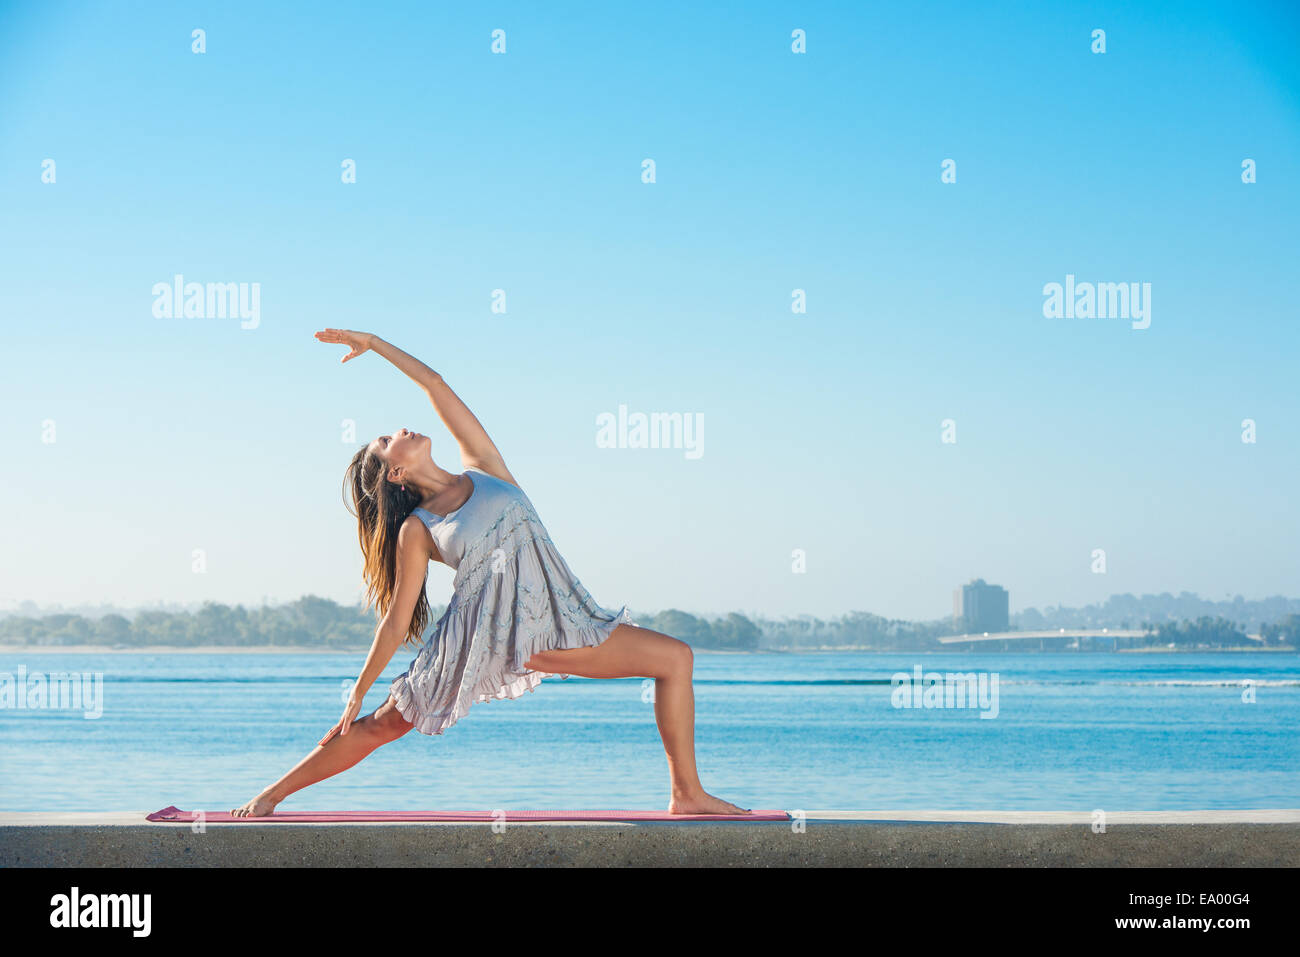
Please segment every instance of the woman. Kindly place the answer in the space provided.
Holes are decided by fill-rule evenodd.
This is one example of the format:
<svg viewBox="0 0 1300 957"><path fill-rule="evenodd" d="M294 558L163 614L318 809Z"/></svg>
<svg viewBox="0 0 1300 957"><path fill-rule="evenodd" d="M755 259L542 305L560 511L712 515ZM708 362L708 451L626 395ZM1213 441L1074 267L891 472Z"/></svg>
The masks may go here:
<svg viewBox="0 0 1300 957"><path fill-rule="evenodd" d="M339 722L295 768L232 814L264 817L291 793L351 767L376 748L416 728L425 734L440 734L478 701L517 697L551 673L597 678L650 677L656 680L654 712L667 755L670 778L670 814L742 814L750 812L706 793L697 775L694 753L693 653L683 641L634 625L625 607L615 614L597 605L559 555L527 496L522 492L481 424L438 374L418 360L373 334L328 328L314 335L319 341L349 346L343 363L371 350L386 358L420 385L460 448L465 473L448 473L431 459L429 437L405 429L375 439L353 457L347 475L358 520L368 600L382 615L371 649ZM364 697L402 643L420 641L430 613L425 587L430 559L456 568L454 592L446 611L406 671L392 682L388 699L371 715L357 719Z"/></svg>

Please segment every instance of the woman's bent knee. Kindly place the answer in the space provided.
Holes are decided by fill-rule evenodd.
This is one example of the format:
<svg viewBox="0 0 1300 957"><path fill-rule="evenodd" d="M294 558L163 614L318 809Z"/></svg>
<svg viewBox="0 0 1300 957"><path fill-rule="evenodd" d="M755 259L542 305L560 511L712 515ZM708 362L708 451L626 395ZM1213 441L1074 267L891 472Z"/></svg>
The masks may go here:
<svg viewBox="0 0 1300 957"><path fill-rule="evenodd" d="M674 665L676 673L690 675L693 670L693 650L689 644L678 639L674 657Z"/></svg>

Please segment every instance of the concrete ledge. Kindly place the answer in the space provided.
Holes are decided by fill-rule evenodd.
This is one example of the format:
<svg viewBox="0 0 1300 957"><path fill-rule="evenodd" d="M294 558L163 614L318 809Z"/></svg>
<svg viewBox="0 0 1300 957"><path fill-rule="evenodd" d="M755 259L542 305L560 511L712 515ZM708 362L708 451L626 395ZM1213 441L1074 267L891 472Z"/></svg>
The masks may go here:
<svg viewBox="0 0 1300 957"><path fill-rule="evenodd" d="M143 823L144 814L0 814L0 867L148 867L565 866L869 866L952 867L989 866L1294 867L1300 864L1300 810L1249 810L1245 811L1108 812L1106 833L1093 833L1091 814L1078 812L808 811L803 833L784 822L517 823L496 834L488 823L283 824L252 822L207 825L203 833L194 833L188 824Z"/></svg>

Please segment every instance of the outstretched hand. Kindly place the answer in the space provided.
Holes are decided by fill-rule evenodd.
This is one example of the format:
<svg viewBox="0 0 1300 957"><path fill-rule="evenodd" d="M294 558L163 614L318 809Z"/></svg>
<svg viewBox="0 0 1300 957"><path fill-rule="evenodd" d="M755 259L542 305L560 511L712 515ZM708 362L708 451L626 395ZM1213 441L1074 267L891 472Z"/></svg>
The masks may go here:
<svg viewBox="0 0 1300 957"><path fill-rule="evenodd" d="M362 354L371 349L374 338L374 334L341 329L328 328L313 334L317 340L324 343L342 344L350 347L350 352L340 361L345 362Z"/></svg>

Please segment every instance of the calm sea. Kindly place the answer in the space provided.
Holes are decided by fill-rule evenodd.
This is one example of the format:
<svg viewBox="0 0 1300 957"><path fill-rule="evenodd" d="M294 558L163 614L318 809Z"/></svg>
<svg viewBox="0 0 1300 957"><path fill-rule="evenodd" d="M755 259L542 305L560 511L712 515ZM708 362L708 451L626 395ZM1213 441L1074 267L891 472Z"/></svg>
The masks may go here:
<svg viewBox="0 0 1300 957"><path fill-rule="evenodd" d="M743 806L791 809L1127 809L1300 808L1300 659L1294 654L967 654L911 655L855 653L720 655L696 655L696 747L705 789ZM102 717L88 720L79 710L0 709L0 810L153 810L173 804L185 809L225 810L242 803L302 758L339 717L345 686L363 664L363 654L0 654L0 673L102 672ZM283 810L416 809L663 808L667 802L666 763L645 684L639 679L602 681L552 678L521 699L480 703L441 737L410 732L344 773L289 797ZM918 665L926 672L997 673L997 710L894 707L890 676ZM403 651L367 697L366 713L383 703L388 681L404 669L413 654Z"/></svg>

